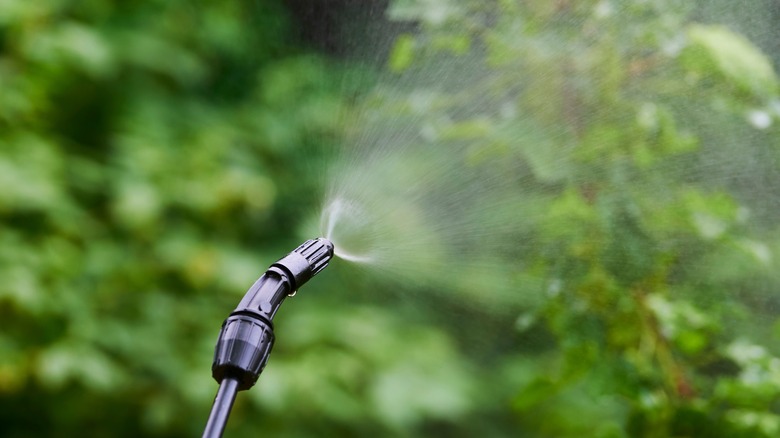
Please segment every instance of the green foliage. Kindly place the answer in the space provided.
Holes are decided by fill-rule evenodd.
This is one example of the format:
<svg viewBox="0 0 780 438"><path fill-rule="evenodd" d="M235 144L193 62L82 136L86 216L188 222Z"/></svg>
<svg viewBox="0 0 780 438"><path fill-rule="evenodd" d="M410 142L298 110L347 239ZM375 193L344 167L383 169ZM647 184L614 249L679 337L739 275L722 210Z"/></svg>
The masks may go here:
<svg viewBox="0 0 780 438"><path fill-rule="evenodd" d="M417 74L448 78L425 91L436 104L420 115L420 127L450 122L434 139L420 137L437 145L468 141L470 150L528 166L518 197L533 204L534 217L513 240L534 239L514 261L524 271L531 265L547 285L544 302L523 312L517 328L529 336L553 337L545 348L520 346L517 351L547 365L528 368L512 405L526 435L536 436L775 436L779 417L770 363L777 360L770 350L776 335L764 330L776 320L777 224L752 211L775 196L776 186L762 188L762 172L777 178L777 116L756 108L776 106L778 81L770 60L746 38L724 27L688 22L692 9L673 2L460 2L397 2L392 17L418 19L426 29L411 44L406 36L399 44L415 48ZM441 40L462 34L478 48L459 54L442 50ZM764 166L742 160L742 156L771 156ZM505 220L526 222L522 206ZM399 101L419 93L419 89L399 90ZM481 165L472 153L462 157L466 165ZM451 57L468 59L462 65Z"/></svg>
<svg viewBox="0 0 780 438"><path fill-rule="evenodd" d="M280 3L234 3L193 5L183 1L120 5L110 2L10 1L0 4L0 200L0 274L4 279L0 292L0 397L4 436L93 434L97 436L197 435L202 429L215 388L209 376L210 359L220 322L266 264L299 241L297 231L304 206L317 202L316 176L308 174L304 153L316 160L335 137L337 117L342 104L326 61L301 52L280 37L286 34L286 13Z"/></svg>

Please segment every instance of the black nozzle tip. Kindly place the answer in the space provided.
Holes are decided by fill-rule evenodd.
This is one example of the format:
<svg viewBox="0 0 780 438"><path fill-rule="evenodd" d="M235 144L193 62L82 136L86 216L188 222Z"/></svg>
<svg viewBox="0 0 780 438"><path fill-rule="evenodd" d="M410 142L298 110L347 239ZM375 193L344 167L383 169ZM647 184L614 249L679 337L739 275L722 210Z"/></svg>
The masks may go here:
<svg viewBox="0 0 780 438"><path fill-rule="evenodd" d="M321 238L308 240L303 243L289 254L275 263L272 267L276 267L284 269L291 277L292 285L292 289L296 290L325 268L334 255L334 244L327 239Z"/></svg>
<svg viewBox="0 0 780 438"><path fill-rule="evenodd" d="M325 238L320 238L308 240L292 251L305 257L309 264L312 277L324 269L332 258L334 254L334 246L332 242Z"/></svg>

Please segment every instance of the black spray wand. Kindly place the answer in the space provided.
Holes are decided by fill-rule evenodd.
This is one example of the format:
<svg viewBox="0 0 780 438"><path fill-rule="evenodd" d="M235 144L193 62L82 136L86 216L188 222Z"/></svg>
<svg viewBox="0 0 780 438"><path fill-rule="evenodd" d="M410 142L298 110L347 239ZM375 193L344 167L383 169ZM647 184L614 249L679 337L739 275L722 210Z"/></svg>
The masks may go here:
<svg viewBox="0 0 780 438"><path fill-rule="evenodd" d="M292 252L272 265L249 289L237 307L224 322L216 345L212 373L214 378L220 385L202 438L221 437L236 395L237 391L250 389L256 382L268 359L274 340L272 319L285 298L294 295L301 286L327 266L334 253L334 246L329 240L322 238L306 241Z"/></svg>

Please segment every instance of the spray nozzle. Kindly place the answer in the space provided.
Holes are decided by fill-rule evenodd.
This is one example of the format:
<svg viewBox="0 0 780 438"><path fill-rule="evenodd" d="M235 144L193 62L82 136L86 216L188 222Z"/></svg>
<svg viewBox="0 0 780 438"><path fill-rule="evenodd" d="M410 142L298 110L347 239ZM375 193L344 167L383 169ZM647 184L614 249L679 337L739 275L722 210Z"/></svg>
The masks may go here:
<svg viewBox="0 0 780 438"><path fill-rule="evenodd" d="M318 238L316 239L308 240L302 244L292 252L272 265L272 268L277 267L284 270L290 275L290 279L293 281L291 293L293 293L315 275L325 268L334 254L334 245L328 240L324 238Z"/></svg>
<svg viewBox="0 0 780 438"><path fill-rule="evenodd" d="M320 238L307 241L275 263L252 285L236 308L224 322L216 345L212 370L212 375L221 385L203 437L220 436L236 391L249 389L254 385L265 366L274 342L274 338L272 319L285 298L290 295L326 267L334 254L334 246L328 239Z"/></svg>
<svg viewBox="0 0 780 438"><path fill-rule="evenodd" d="M327 266L334 253L334 246L329 240L321 238L306 241L292 252L275 263L252 285L236 308L224 322L217 344L212 369L213 376L219 383L226 377L232 377L239 380L239 390L249 389L256 381L265 365L274 340L272 320L285 297L293 293L315 275Z"/></svg>

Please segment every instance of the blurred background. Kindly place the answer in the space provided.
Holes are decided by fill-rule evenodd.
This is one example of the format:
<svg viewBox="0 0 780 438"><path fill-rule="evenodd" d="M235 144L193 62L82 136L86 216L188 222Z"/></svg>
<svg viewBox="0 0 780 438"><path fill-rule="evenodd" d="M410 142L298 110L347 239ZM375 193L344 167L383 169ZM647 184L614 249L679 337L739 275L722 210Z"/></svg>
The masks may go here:
<svg viewBox="0 0 780 438"><path fill-rule="evenodd" d="M470 221L502 230L474 237L460 271L433 282L414 273L399 277L337 259L278 313L274 353L256 388L239 394L225 436L279 436L768 437L780 435L780 191L779 3L775 1L569 0L246 0L228 1L0 0L0 437L59 436L200 436L217 388L209 369L221 322L268 265L320 231L316 225L335 176L375 136L403 144L402 165L419 166L425 145L453 152L448 159L470 168L486 161L506 164L490 171L496 203L470 202Z"/></svg>

